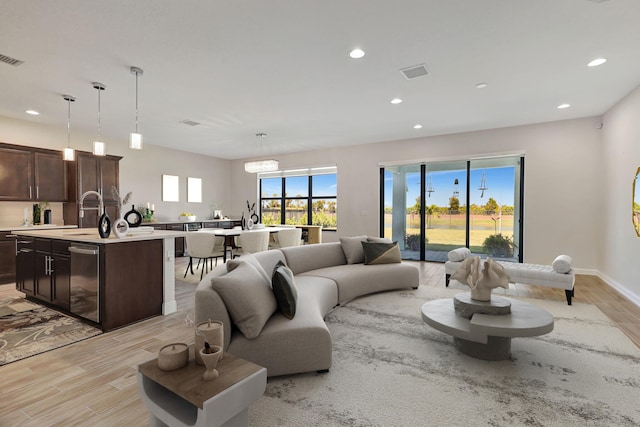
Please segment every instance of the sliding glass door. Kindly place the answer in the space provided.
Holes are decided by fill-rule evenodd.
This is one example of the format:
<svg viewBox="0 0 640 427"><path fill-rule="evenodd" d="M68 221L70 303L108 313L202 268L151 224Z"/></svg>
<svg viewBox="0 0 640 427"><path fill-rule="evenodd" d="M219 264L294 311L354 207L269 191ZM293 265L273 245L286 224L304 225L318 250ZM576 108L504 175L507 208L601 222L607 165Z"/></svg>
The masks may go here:
<svg viewBox="0 0 640 427"><path fill-rule="evenodd" d="M460 247L469 247L473 253L500 259L517 261L522 259L520 251L522 235L521 207L522 165L524 159L519 157L501 157L496 158L449 162L389 166L381 169L381 229L380 234L399 243L403 259L435 261L446 261L448 251Z"/></svg>

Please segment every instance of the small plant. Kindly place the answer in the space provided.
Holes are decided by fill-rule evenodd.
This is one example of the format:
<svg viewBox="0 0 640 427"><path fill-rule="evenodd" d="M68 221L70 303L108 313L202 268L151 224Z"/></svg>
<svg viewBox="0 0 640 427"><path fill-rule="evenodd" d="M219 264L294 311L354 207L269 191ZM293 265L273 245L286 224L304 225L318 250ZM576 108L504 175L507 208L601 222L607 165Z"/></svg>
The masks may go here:
<svg viewBox="0 0 640 427"><path fill-rule="evenodd" d="M483 246L487 254L492 256L499 257L508 258L513 256L514 242L510 237L498 233L493 235L488 236L483 243Z"/></svg>
<svg viewBox="0 0 640 427"><path fill-rule="evenodd" d="M418 234L409 234L405 235L405 248L409 250L416 251L420 251L420 235ZM425 244L427 244L429 239L425 238L425 239Z"/></svg>

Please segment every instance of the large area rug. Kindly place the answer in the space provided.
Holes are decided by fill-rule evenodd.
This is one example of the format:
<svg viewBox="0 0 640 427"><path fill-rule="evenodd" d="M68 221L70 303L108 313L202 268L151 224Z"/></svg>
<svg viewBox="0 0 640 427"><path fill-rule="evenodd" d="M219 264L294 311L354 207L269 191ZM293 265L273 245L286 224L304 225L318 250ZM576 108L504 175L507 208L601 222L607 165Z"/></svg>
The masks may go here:
<svg viewBox="0 0 640 427"><path fill-rule="evenodd" d="M326 320L334 341L333 366L328 374L311 373L269 379L264 396L250 408L250 425L257 426L546 426L640 426L640 350L593 305L576 303L570 307L566 303L522 298L545 309L555 316L555 331L541 337L513 339L511 359L497 362L482 361L459 353L453 346L452 338L422 323L420 307L427 300L453 296L462 290L422 287L417 290L382 293L355 300L329 314Z"/></svg>
<svg viewBox="0 0 640 427"><path fill-rule="evenodd" d="M95 336L103 333L98 329L85 324L78 320L22 298L0 299L0 366Z"/></svg>

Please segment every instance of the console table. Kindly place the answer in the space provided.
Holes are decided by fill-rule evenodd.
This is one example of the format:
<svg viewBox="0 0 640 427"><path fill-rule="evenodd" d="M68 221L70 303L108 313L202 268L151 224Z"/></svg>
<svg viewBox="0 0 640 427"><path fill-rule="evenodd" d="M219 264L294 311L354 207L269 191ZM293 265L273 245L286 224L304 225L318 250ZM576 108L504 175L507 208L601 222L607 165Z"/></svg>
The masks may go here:
<svg viewBox="0 0 640 427"><path fill-rule="evenodd" d="M515 337L526 337L543 335L552 331L554 326L554 318L549 312L534 305L523 301L493 296L489 302L483 302L472 300L468 293L462 293L448 299L440 299L426 302L422 307L422 317L425 323L440 331L453 336L456 348L463 353L473 357L485 360L503 360L510 357L511 339Z"/></svg>
<svg viewBox="0 0 640 427"><path fill-rule="evenodd" d="M228 353L224 353L224 358L218 364L219 377L212 381L203 381L202 377L205 367L195 364L193 346L191 346L189 363L185 367L172 371L164 371L160 370L156 359L138 365L137 380L142 399L150 413L150 426L223 426L227 427L248 426L248 406L261 397L266 387L267 370L262 367Z"/></svg>

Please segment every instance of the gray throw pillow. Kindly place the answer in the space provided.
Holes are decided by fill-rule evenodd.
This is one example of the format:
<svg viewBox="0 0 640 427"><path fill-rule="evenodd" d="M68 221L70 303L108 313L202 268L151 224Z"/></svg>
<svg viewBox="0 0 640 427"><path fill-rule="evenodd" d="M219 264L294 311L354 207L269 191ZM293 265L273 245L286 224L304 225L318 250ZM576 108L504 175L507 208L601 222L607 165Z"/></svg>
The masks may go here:
<svg viewBox="0 0 640 427"><path fill-rule="evenodd" d="M226 306L232 321L246 338L252 339L258 336L266 323L277 308L277 302L268 282L254 266L247 262L239 260L237 266L225 275L212 278L212 288L219 293Z"/></svg>
<svg viewBox="0 0 640 427"><path fill-rule="evenodd" d="M285 317L292 320L296 313L297 299L297 289L292 271L281 261L275 266L272 281L272 287L277 303L278 308Z"/></svg>
<svg viewBox="0 0 640 427"><path fill-rule="evenodd" d="M257 259L253 254L245 254L240 257L235 259L231 259L226 262L227 271L230 272L234 270L241 262L246 262L250 264L264 277L266 281L270 282L271 279L260 263Z"/></svg>
<svg viewBox="0 0 640 427"><path fill-rule="evenodd" d="M378 243L362 242L361 244L363 248L364 256L366 265L370 265L394 263L401 263L401 254L396 242L390 243Z"/></svg>
<svg viewBox="0 0 640 427"><path fill-rule="evenodd" d="M364 263L364 257L364 252L362 247L361 242L367 242L367 236L363 236L347 237L340 237L341 246L345 255L348 264Z"/></svg>
<svg viewBox="0 0 640 427"><path fill-rule="evenodd" d="M387 238L383 237L368 236L367 239L368 242L373 243L393 243L392 239Z"/></svg>

